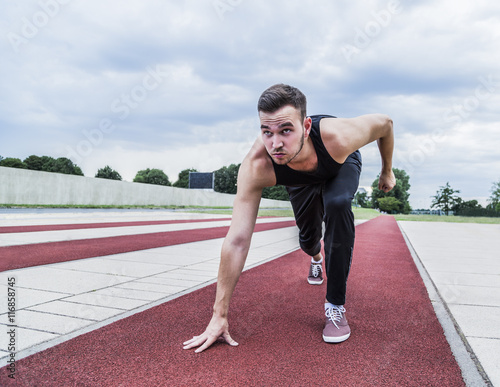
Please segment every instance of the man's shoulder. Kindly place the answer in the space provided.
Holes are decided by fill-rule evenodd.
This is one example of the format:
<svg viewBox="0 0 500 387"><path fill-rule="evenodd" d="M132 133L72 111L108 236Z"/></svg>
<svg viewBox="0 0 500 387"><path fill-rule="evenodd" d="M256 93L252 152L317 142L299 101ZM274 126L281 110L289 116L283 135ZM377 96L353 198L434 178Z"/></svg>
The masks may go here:
<svg viewBox="0 0 500 387"><path fill-rule="evenodd" d="M246 180L251 180L257 185L264 187L276 184L275 183L275 176L272 161L267 152L263 143L258 139L254 144L246 156L242 164L242 175L239 177Z"/></svg>
<svg viewBox="0 0 500 387"><path fill-rule="evenodd" d="M333 115L327 114L316 114L314 115L309 115L308 117L312 118L310 119L315 119L319 121L320 120L324 118L336 118L338 117Z"/></svg>
<svg viewBox="0 0 500 387"><path fill-rule="evenodd" d="M311 117L314 127L315 122L318 130L320 130L323 140L327 139L331 140L335 138L336 127L344 123L344 119L335 116L329 115L316 115Z"/></svg>
<svg viewBox="0 0 500 387"><path fill-rule="evenodd" d="M335 127L336 121L339 121L338 117L332 115L322 114L315 115L310 115L312 123L313 131L321 132L323 138L323 132L331 131Z"/></svg>
<svg viewBox="0 0 500 387"><path fill-rule="evenodd" d="M333 121L338 118L337 117L332 115L322 114L315 114L317 115L313 115L307 116L311 119L313 127L315 126L319 129L320 125L323 126L325 122Z"/></svg>

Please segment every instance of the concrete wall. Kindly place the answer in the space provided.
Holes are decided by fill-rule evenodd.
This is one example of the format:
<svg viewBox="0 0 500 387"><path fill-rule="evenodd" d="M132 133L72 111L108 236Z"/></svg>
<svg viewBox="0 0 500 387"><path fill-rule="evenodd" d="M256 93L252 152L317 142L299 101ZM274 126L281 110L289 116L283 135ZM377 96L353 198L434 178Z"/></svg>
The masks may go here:
<svg viewBox="0 0 500 387"><path fill-rule="evenodd" d="M194 190L147 184L126 182L104 179L3 167L0 167L0 204L60 205L159 205L196 206L233 206L234 195L224 194L202 190ZM290 208L290 202L262 199L260 207L271 207Z"/></svg>

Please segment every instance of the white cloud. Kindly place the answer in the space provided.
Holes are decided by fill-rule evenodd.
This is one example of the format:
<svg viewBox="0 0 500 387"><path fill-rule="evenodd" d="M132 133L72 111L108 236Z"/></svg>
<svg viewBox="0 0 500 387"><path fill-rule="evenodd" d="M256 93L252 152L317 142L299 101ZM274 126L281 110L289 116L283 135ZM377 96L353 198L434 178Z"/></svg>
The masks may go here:
<svg viewBox="0 0 500 387"><path fill-rule="evenodd" d="M77 155L85 174L93 176L97 170L108 163L130 181L140 168L160 167L174 180L182 169L214 170L230 163L240 162L258 127L255 101L263 90L273 83L286 82L301 88L308 97L310 114L322 113L343 116L352 116L372 112L389 113L394 120L396 133L395 167L407 168L410 175L412 205L421 208L446 180L469 197L488 197L492 181L499 181L498 133L500 96L498 3L482 0L471 2L446 0L411 2L374 0L362 2L315 0L225 2L230 5L221 16L212 2L147 0L140 2L114 0L105 2L47 0L54 8L44 11L36 0L6 3L0 24L2 57L0 68L2 87L0 91L0 155L23 158L33 154L61 157L90 139L84 133L94 133L92 147L87 155ZM380 161L376 144L362 150L364 160L363 185L370 185L379 171ZM144 93L141 88L149 69L161 66L162 78L157 87ZM117 129L98 137L96 131L104 119L110 119ZM358 49L348 59L342 49L348 44ZM482 86L480 78L490 80L489 95ZM21 36L17 46L12 44L12 33ZM123 99L134 94L136 99L128 103ZM39 25L30 31L29 23Z"/></svg>
<svg viewBox="0 0 500 387"><path fill-rule="evenodd" d="M176 182L179 172L185 169L194 168L201 172L210 172L231 164L239 164L250 148L252 144L243 142L212 142L209 147L202 144L187 145L176 149L166 147L153 151L149 150L125 149L117 146L113 146L104 150L96 149L93 153L91 158L86 159L82 170L86 176L94 176L98 169L108 165L117 170L125 181L132 181L139 170L150 168L162 169L167 175L172 183Z"/></svg>

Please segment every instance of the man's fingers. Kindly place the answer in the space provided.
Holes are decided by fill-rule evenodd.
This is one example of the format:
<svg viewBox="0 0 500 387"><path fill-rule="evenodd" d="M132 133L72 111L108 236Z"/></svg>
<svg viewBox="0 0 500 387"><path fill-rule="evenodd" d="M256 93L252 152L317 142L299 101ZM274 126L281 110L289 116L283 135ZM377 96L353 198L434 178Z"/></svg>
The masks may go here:
<svg viewBox="0 0 500 387"><path fill-rule="evenodd" d="M222 337L229 345L234 346L238 346L239 344L233 339L231 337L229 333L224 333Z"/></svg>
<svg viewBox="0 0 500 387"><path fill-rule="evenodd" d="M195 336L191 339L183 343L184 346L183 349L191 349L196 347L200 347L194 352L198 353L201 352L207 348L214 343L217 339L217 337L213 337L204 334L199 336Z"/></svg>
<svg viewBox="0 0 500 387"><path fill-rule="evenodd" d="M215 340L215 339L212 340L209 336L207 339L207 335L204 334L199 336L195 336L191 339L183 343L184 345L183 349L191 349L197 347L198 347L203 344L203 345L207 343L208 342L210 342L210 346Z"/></svg>
<svg viewBox="0 0 500 387"><path fill-rule="evenodd" d="M196 354L202 352L213 344L215 341L220 340L225 342L232 346L238 346L239 344L233 339L231 337L228 332L218 337L205 335L205 334L199 336L195 336L191 339L184 342L183 345L183 349L191 349L199 346L195 351Z"/></svg>
<svg viewBox="0 0 500 387"><path fill-rule="evenodd" d="M213 344L218 338L216 337L209 337L211 338L207 338L205 342L199 348L195 350L195 353L199 353L202 352Z"/></svg>
<svg viewBox="0 0 500 387"><path fill-rule="evenodd" d="M183 345L189 345L197 340L200 336L193 336L193 338L184 342Z"/></svg>

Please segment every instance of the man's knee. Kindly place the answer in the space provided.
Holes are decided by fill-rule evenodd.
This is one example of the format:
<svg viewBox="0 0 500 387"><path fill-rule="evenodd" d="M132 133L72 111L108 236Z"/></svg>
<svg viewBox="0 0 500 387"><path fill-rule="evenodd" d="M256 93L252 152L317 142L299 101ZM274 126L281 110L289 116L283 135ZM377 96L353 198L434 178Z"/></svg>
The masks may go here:
<svg viewBox="0 0 500 387"><path fill-rule="evenodd" d="M314 256L320 252L321 250L321 241L319 240L311 241L313 240L303 241L305 240L301 240L299 241L301 249L309 256Z"/></svg>
<svg viewBox="0 0 500 387"><path fill-rule="evenodd" d="M352 199L349 195L336 195L325 200L325 211L328 215L328 213L334 213L344 211L351 211Z"/></svg>

